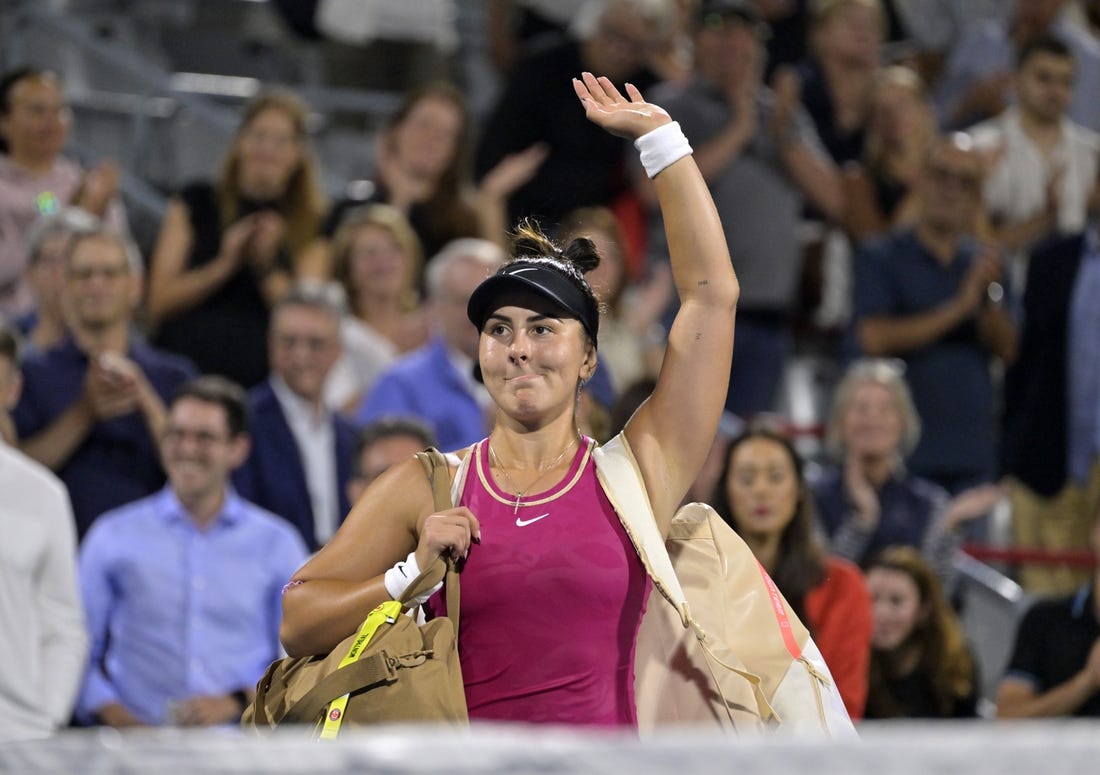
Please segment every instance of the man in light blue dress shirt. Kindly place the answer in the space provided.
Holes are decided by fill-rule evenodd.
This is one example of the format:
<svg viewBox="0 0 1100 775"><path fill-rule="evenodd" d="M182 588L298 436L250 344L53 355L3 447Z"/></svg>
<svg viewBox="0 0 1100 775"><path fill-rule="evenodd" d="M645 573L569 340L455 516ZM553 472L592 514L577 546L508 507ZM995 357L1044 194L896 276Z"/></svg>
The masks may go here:
<svg viewBox="0 0 1100 775"><path fill-rule="evenodd" d="M307 556L305 545L291 524L240 498L229 485L229 475L248 455L245 394L238 385L210 375L185 384L172 400L160 448L169 484L159 492L109 512L98 519L81 546L79 572L91 643L90 662L76 711L79 720L118 726L177 724L195 726L236 722L267 665L282 654L278 634L281 617L281 589Z"/></svg>

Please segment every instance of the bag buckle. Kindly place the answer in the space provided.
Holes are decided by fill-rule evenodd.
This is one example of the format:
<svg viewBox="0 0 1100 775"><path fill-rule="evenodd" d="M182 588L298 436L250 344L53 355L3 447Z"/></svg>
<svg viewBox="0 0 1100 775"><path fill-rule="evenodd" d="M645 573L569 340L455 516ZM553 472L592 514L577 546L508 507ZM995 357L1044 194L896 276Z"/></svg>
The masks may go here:
<svg viewBox="0 0 1100 775"><path fill-rule="evenodd" d="M396 678L396 671L400 669L418 667L434 656L434 650L428 649L399 656L395 656L385 653L385 662L388 672L392 678Z"/></svg>

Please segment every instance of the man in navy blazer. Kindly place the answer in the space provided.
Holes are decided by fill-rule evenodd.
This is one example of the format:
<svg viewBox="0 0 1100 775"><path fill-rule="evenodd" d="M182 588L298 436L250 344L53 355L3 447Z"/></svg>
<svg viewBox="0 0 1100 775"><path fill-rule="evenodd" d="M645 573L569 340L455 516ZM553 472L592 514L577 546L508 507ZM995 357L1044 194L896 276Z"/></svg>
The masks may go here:
<svg viewBox="0 0 1100 775"><path fill-rule="evenodd" d="M1004 472L1012 476L1013 541L1022 546L1050 549L1085 549L1100 503L1100 338L1100 305L1100 229L1093 225L1086 232L1051 239L1034 250L1029 263L1020 346L1018 358L1006 374L1003 443ZM1086 569L1026 567L1021 570L1020 581L1029 591L1045 594L1068 593L1091 577Z"/></svg>
<svg viewBox="0 0 1100 775"><path fill-rule="evenodd" d="M352 425L324 405L322 398L325 380L340 354L340 309L320 287L299 286L277 304L272 314L268 342L272 375L249 393L253 442L250 458L234 474L234 484L243 497L294 523L312 551L327 542L350 509L346 491L356 434Z"/></svg>

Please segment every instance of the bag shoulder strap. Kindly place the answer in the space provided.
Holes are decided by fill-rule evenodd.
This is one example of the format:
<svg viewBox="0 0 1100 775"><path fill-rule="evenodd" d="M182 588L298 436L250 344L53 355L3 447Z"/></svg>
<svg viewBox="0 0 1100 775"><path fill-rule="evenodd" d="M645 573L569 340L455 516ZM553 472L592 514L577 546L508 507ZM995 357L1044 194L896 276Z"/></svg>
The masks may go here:
<svg viewBox="0 0 1100 775"><path fill-rule="evenodd" d="M687 600L652 511L642 475L624 434L620 433L605 444L596 448L593 454L599 479L654 585L678 613L685 629L693 624Z"/></svg>
<svg viewBox="0 0 1100 775"><path fill-rule="evenodd" d="M712 684L719 696L731 727L736 728L736 722L715 669L715 663L749 678L749 674L719 658L711 649L706 630L692 617L689 605L653 513L642 476L624 433L620 433L594 453L597 473L603 487L654 585L678 613L683 627L691 630L700 646ZM750 678L758 704L765 715L770 714L771 709L759 688L758 681Z"/></svg>
<svg viewBox="0 0 1100 775"><path fill-rule="evenodd" d="M310 723L316 720L324 708L335 699L356 690L395 680L394 672L387 662L388 654L380 652L362 658L331 673L322 679L288 710L279 723Z"/></svg>
<svg viewBox="0 0 1100 775"><path fill-rule="evenodd" d="M444 455L445 460L456 469L454 477L451 485L451 502L456 504L460 501L465 484L473 454L473 448L472 446L465 449L466 454L461 456L454 452Z"/></svg>
<svg viewBox="0 0 1100 775"><path fill-rule="evenodd" d="M400 602L404 603L422 594L433 587L443 578L446 592L447 617L451 620L457 634L460 620L460 581L455 562L449 557L441 557L412 581L404 593ZM432 486L435 511L442 511L453 507L450 477L450 466L446 457L437 449L432 447L416 454Z"/></svg>

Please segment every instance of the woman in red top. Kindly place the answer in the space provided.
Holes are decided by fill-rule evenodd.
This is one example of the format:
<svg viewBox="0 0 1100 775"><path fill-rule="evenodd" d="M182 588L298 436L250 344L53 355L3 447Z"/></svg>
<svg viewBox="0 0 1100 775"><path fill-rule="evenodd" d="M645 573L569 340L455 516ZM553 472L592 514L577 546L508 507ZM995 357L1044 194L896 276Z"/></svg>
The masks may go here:
<svg viewBox="0 0 1100 775"><path fill-rule="evenodd" d="M867 695L872 619L870 599L862 574L853 563L827 555L812 531L812 498L803 476L802 460L787 438L766 428L752 428L731 442L713 502L717 511L739 533L811 633L834 678L852 720L862 718Z"/></svg>

